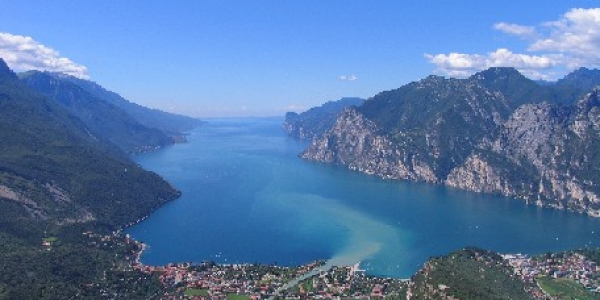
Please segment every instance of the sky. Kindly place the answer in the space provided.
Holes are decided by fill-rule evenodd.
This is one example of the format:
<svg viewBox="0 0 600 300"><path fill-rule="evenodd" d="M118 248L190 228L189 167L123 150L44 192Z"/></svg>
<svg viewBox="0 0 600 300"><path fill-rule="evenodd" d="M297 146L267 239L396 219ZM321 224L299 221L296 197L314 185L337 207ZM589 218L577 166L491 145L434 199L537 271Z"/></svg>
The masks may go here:
<svg viewBox="0 0 600 300"><path fill-rule="evenodd" d="M462 78L493 66L515 67L531 79L555 80L580 67L600 68L600 3L596 1L525 1L505 0L501 1L457 0L390 1L330 0L326 1L254 0L142 1L0 0L0 55L12 69L18 72L32 69L56 71L91 80L141 105L196 117L281 116L287 111L300 112L328 101L349 97L369 98L383 91L394 89L432 74Z"/></svg>

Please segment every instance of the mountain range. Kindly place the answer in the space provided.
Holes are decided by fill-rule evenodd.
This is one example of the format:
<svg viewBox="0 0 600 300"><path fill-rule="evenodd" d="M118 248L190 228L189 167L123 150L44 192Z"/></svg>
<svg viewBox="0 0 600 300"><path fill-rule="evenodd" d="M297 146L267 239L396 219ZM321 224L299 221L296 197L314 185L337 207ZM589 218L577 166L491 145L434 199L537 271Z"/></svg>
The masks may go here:
<svg viewBox="0 0 600 300"><path fill-rule="evenodd" d="M138 246L119 233L120 229L145 217L158 207L179 196L180 192L157 174L145 170L131 160L129 153L153 149L181 140L182 132L202 124L200 120L161 112L134 104L94 83L62 74L32 71L16 75L0 58L0 254L0 299L156 299L169 288L160 284L158 276L133 270L130 265L139 252ZM600 82L597 70L580 69L556 83L540 85L525 78L513 69L497 68L479 73L468 79L449 79L433 76L389 92L384 92L368 100L343 99L300 114L288 114L285 127L298 138L314 138L311 146L302 154L304 158L344 165L349 168L391 179L407 179L438 183L479 192L496 193L521 198L538 204L592 213L598 212L600 90L591 88ZM512 269L494 252L470 248L432 259L413 276L409 290L414 298L458 297L462 299L529 298L522 292L529 287L515 280Z"/></svg>
<svg viewBox="0 0 600 300"><path fill-rule="evenodd" d="M114 144L127 153L149 150L165 146L183 140L181 132L202 124L202 121L192 118L168 113L151 109L129 102L117 94L106 90L97 84L71 76L57 73L34 71L30 71L19 74L20 80L33 89L58 103L83 122L92 135Z"/></svg>
<svg viewBox="0 0 600 300"><path fill-rule="evenodd" d="M147 127L159 129L176 140L181 140L182 136L182 132L195 128L205 123L205 122L192 117L165 112L160 110L146 107L129 101L121 96L117 93L108 90L94 82L67 75L60 73L49 73L54 77L62 81L72 83L78 86L92 95L103 101L113 105L131 116L139 123Z"/></svg>
<svg viewBox="0 0 600 300"><path fill-rule="evenodd" d="M157 129L146 128L115 107L89 95L76 87L54 81L41 73L20 79L0 59L0 101L2 117L0 123L0 205L4 207L3 211L11 211L25 219L36 221L46 221L56 225L92 221L96 221L112 226L121 226L144 216L161 204L178 196L179 192L156 174L144 170L130 159L123 149L128 139L141 143L144 139L138 139L136 135L142 133L142 137L152 136L165 143L169 141L166 135ZM2 214L10 220L16 215ZM41 88L55 86L53 90ZM127 127L140 130L127 130Z"/></svg>
<svg viewBox="0 0 600 300"><path fill-rule="evenodd" d="M0 58L0 212L0 299L67 299L90 293L100 295L100 289L113 290L112 282L133 275L126 260L134 246L122 243L103 248L94 247L82 233L91 231L98 235L114 232L145 217L158 207L179 196L180 192L157 174L145 170L133 161L127 153L170 144L174 141L168 134L157 128L147 127L116 106L55 75L37 72L27 73L19 78ZM139 278L135 281L146 287L156 286L152 280ZM43 248L40 243L52 240L52 247ZM143 294L138 299L147 299L147 295ZM106 275L119 274L116 278Z"/></svg>
<svg viewBox="0 0 600 300"><path fill-rule="evenodd" d="M311 145L301 155L304 159L342 165L350 169L386 178L429 182L479 192L503 195L523 199L530 203L588 213L600 217L600 168L599 127L600 111L598 99L600 90L592 88L600 83L600 70L579 69L554 83L540 84L528 79L513 68L491 68L464 79L457 79L431 76L390 91L379 93L359 106L346 108L323 134L313 139Z"/></svg>

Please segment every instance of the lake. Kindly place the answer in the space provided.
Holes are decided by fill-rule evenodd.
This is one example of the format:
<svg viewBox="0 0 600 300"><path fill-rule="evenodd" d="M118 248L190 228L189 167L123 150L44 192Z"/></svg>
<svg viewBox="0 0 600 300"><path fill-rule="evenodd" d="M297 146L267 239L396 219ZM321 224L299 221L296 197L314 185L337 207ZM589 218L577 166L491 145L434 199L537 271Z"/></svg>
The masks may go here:
<svg viewBox="0 0 600 300"><path fill-rule="evenodd" d="M298 265L319 259L329 260L334 264L353 264L357 262L372 275L409 278L429 257L443 255L466 246L475 246L504 253L521 253L534 254L592 246L600 246L600 219L578 214L526 205L521 201L503 197L475 194L441 186L401 181L390 181L350 171L340 167L305 161L297 156L308 144L288 137L281 128L282 118L249 118L245 119L216 119L188 133L188 143L176 145L154 152L134 156L135 161L162 176L183 192L181 198L164 205L144 221L128 229L127 233L150 246L142 255L142 262L152 265L162 265L173 262L259 263L285 265Z"/></svg>

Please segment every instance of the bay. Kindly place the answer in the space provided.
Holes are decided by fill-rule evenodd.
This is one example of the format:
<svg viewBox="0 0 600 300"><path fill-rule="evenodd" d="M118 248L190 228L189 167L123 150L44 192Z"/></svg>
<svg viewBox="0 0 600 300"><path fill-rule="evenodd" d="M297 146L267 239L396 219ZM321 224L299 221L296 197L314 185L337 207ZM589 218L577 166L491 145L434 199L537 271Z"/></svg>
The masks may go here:
<svg viewBox="0 0 600 300"><path fill-rule="evenodd" d="M281 128L282 118L248 118L244 119L215 119L189 133L188 143L133 157L140 165L161 175L184 193L180 198L163 206L142 222L127 229L127 233L150 246L142 255L142 263L153 265L181 262L254 263L286 265L300 265L319 259L329 260L331 264L353 264L357 262L371 275L408 278L431 256L443 255L466 246L475 246L500 252L536 254L600 245L600 219L578 214L526 205L521 201L509 198L470 193L441 186L400 181L389 181L346 170L340 167L304 161L297 156L308 144L287 137Z"/></svg>

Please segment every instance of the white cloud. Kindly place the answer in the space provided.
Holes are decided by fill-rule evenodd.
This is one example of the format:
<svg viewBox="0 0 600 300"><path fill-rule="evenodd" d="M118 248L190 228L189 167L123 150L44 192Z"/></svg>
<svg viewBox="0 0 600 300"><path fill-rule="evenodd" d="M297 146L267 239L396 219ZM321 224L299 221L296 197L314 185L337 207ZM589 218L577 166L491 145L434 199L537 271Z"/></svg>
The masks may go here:
<svg viewBox="0 0 600 300"><path fill-rule="evenodd" d="M581 67L589 67L596 68L600 67L600 8L583 9L579 8L568 11L556 21L546 22L537 27L525 26L502 22L494 24L494 29L526 39L529 43L527 48L528 54L515 53L504 47L485 54L468 54L460 53L438 54L425 54L426 59L437 67L435 72L451 76L464 77L478 71L493 67L514 67L531 78L538 79L555 79L559 69L563 73Z"/></svg>
<svg viewBox="0 0 600 300"><path fill-rule="evenodd" d="M534 27L528 26L524 26L516 24L512 24L503 22L498 23L494 24L493 28L497 30L501 31L505 33L523 37L531 37L536 35L536 31Z"/></svg>
<svg viewBox="0 0 600 300"><path fill-rule="evenodd" d="M460 53L440 54L435 55L429 54L424 55L429 61L437 66L437 71L446 75L454 77L466 77L478 71L493 67L513 67L525 74L532 76L537 79L546 79L541 72L533 72L537 70L549 69L556 66L561 56L551 55L531 55L514 53L507 49L501 48L493 52L488 53L484 55L476 54L464 54Z"/></svg>
<svg viewBox="0 0 600 300"><path fill-rule="evenodd" d="M59 52L36 41L30 37L0 32L0 56L8 65L12 69L17 71L38 70L44 71L59 72L85 79L89 79L88 71L85 66L75 63L69 59L61 56Z"/></svg>
<svg viewBox="0 0 600 300"><path fill-rule="evenodd" d="M528 49L530 51L537 51L566 53L574 58L573 65L583 63L589 64L595 66L600 66L600 8L584 9L571 9L557 21L549 22L543 26L550 30L547 36L532 43ZM573 66L571 68L578 67Z"/></svg>
<svg viewBox="0 0 600 300"><path fill-rule="evenodd" d="M345 81L354 81L358 80L358 77L356 75L352 74L353 75L343 75L339 76L339 79Z"/></svg>

